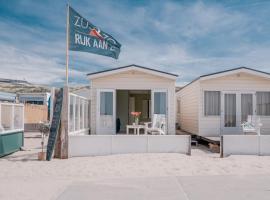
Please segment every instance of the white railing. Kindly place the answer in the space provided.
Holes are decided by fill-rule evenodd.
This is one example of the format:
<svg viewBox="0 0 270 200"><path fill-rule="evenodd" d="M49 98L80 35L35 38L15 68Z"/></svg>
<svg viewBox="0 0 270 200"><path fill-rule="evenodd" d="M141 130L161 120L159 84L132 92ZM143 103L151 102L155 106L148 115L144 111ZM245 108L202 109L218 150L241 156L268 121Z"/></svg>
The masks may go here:
<svg viewBox="0 0 270 200"><path fill-rule="evenodd" d="M3 134L11 132L23 131L24 129L24 105L22 104L12 103L0 102L0 134Z"/></svg>
<svg viewBox="0 0 270 200"><path fill-rule="evenodd" d="M69 93L69 134L72 135L84 135L89 133L90 126L89 113L90 104L88 99L84 97L71 93Z"/></svg>

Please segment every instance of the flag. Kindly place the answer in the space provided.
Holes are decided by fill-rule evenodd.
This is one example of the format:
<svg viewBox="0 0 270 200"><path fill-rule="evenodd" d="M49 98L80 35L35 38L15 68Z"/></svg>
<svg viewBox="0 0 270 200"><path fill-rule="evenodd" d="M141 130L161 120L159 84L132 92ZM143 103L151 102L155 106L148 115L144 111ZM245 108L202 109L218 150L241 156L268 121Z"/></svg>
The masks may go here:
<svg viewBox="0 0 270 200"><path fill-rule="evenodd" d="M118 59L119 54L120 52L121 44L109 34L106 33L96 26L77 13L73 8L69 7L69 44L69 50L76 51L88 52Z"/></svg>

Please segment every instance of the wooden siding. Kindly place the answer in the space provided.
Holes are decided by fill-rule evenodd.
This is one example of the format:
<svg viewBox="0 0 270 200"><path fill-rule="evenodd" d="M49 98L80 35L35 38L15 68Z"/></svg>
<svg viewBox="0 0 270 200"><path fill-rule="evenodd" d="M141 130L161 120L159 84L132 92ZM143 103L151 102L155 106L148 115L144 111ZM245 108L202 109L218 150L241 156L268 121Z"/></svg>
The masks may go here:
<svg viewBox="0 0 270 200"><path fill-rule="evenodd" d="M90 80L91 82L91 134L96 134L96 115L97 109L96 111L97 101L96 103L97 95L97 89L113 89L120 90L118 89L129 90L142 90L163 89L167 89L168 103L168 134L175 134L175 81L170 79L159 76L149 74L141 72L134 70L130 71L116 74Z"/></svg>
<svg viewBox="0 0 270 200"><path fill-rule="evenodd" d="M180 99L180 121L178 121L182 130L183 130L190 133L197 134L198 132L198 116L199 96L199 84L197 81L177 92L177 98Z"/></svg>

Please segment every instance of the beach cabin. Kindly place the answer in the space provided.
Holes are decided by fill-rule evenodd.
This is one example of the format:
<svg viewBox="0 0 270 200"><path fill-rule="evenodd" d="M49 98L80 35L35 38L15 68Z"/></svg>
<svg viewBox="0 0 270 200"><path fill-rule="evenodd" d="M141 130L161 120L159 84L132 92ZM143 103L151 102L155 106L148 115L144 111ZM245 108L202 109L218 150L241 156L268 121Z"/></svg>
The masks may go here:
<svg viewBox="0 0 270 200"><path fill-rule="evenodd" d="M50 93L46 92L40 92L38 93L19 93L18 92L17 97L20 103L28 104L45 105L49 105L49 103Z"/></svg>
<svg viewBox="0 0 270 200"><path fill-rule="evenodd" d="M233 69L214 73L201 76L185 86L180 91L176 93L176 99L178 107L177 111L177 115L178 122L182 130L194 134L205 137L213 137L228 134L243 134L241 123L247 121L248 116L256 116L260 118L262 126L261 129L261 134L270 134L270 74L268 73L244 67L243 67Z"/></svg>
<svg viewBox="0 0 270 200"><path fill-rule="evenodd" d="M134 122L134 118L131 114L131 112L141 112L139 124L143 125L147 122L153 122L154 116L160 115L164 116L164 134L175 134L175 83L177 75L166 72L135 65L130 65L122 67L87 74L90 83L90 87L91 95L90 99L91 103L90 108L90 120L91 134L103 135L126 134L127 125L132 125Z"/></svg>

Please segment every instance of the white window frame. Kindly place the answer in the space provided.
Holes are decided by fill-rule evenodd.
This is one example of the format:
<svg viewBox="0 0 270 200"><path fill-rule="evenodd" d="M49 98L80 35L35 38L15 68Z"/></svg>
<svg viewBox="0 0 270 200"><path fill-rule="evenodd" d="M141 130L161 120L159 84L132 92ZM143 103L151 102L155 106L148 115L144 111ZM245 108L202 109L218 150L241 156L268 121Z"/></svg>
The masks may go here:
<svg viewBox="0 0 270 200"><path fill-rule="evenodd" d="M203 90L202 93L202 104L203 102L202 107L203 108L202 111L203 111L202 116L208 118L215 117L213 118L217 117L221 117L222 108L221 103L222 93L223 91L212 89L205 89L207 90ZM220 94L220 103L219 101L220 108L219 115L205 115L205 92L219 92Z"/></svg>

